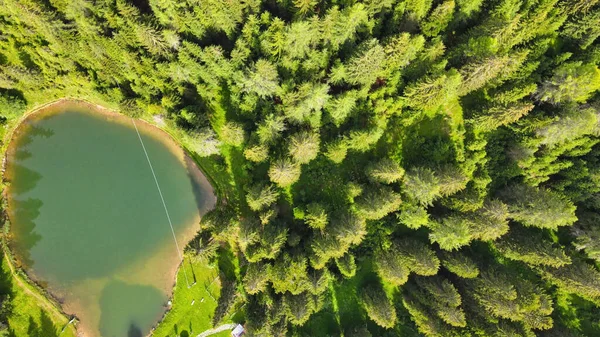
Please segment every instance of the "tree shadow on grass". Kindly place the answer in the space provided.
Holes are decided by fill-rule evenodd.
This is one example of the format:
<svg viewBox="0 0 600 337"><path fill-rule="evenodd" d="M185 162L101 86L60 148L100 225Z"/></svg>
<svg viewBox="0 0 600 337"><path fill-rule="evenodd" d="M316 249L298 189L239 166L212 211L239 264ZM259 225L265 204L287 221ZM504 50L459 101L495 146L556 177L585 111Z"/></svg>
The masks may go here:
<svg viewBox="0 0 600 337"><path fill-rule="evenodd" d="M50 318L45 311L42 311L40 317L40 324L38 325L36 321L31 317L29 317L28 336L45 337L59 337L58 328L54 324Z"/></svg>

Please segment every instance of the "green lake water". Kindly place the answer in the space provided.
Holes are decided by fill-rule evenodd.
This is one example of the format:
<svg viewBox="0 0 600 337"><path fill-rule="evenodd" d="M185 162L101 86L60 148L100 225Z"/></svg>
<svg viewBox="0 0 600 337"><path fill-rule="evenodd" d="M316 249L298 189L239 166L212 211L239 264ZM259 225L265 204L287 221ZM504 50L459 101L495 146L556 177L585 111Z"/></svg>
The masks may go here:
<svg viewBox="0 0 600 337"><path fill-rule="evenodd" d="M35 280L44 285L62 302L65 311L81 319L77 329L86 336L135 337L147 335L165 311L179 259L171 230L154 179L137 134L129 119L90 111L86 107L68 105L49 113L41 113L27 119L16 132L7 159L9 214L11 222L11 246L17 258ZM137 125L156 174L181 250L197 231L200 213L214 205L215 200L212 189L196 167L168 137L138 120Z"/></svg>

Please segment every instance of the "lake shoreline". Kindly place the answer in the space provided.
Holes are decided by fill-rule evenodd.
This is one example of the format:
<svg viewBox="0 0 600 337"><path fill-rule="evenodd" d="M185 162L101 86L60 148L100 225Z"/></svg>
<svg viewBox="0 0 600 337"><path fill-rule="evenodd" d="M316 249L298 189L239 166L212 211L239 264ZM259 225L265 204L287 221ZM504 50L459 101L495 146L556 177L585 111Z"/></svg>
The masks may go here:
<svg viewBox="0 0 600 337"><path fill-rule="evenodd" d="M188 152L181 142L168 132L145 120L131 117L100 105L85 100L68 98L63 98L43 104L30 110L21 116L5 136L3 147L4 151L2 166L2 180L5 185L2 195L6 206L3 211L3 215L11 224L11 211L9 194L12 177L8 164L17 144L16 140L32 119L50 116L71 107L86 109L91 113L124 124L134 119L137 127L147 135L157 139L166 146L175 154L181 153L182 157L177 156L186 166L191 179L201 185L205 190L210 192L203 208L198 207L200 215L190 222L187 238L183 249L199 230L199 226L192 230L193 225L198 225L198 221L206 212L215 207L217 200L215 190L206 174ZM16 254L15 255L10 245L12 235L10 227L5 228L3 237L4 249L10 264L22 275L25 280L37 289L56 306L57 311L69 319L73 318L80 319L76 314L70 314L65 311L64 301L51 290L36 279L35 275L26 270ZM181 268L182 260L170 267L167 272L171 277L170 287L166 288L166 296L170 302L177 284L177 272ZM168 306L159 319L153 326L149 334L150 336L154 330L163 320L170 308ZM77 336L87 336L82 326L77 328ZM193 169L189 169L189 163L194 163Z"/></svg>

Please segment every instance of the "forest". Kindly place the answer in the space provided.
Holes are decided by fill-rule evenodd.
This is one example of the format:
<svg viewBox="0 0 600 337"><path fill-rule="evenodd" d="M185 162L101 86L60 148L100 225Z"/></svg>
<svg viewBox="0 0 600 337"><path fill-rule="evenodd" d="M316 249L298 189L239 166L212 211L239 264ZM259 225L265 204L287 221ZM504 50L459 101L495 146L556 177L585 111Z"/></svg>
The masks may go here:
<svg viewBox="0 0 600 337"><path fill-rule="evenodd" d="M600 0L0 0L0 115L4 126L17 119L29 108L62 97L80 98L110 106L130 116L161 115L185 131L185 146L196 154L219 194L219 206L201 220L202 233L187 248L189 254L234 254L242 271L225 296L242 302L248 336L541 336L545 337L600 336ZM223 304L215 324L230 308Z"/></svg>

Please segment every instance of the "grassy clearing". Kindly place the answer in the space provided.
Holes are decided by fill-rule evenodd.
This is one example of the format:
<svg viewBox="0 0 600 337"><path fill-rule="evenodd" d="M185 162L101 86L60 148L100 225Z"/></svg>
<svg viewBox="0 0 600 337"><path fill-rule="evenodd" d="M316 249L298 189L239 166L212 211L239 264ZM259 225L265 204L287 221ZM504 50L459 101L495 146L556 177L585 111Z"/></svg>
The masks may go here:
<svg viewBox="0 0 600 337"><path fill-rule="evenodd" d="M159 337L174 336L195 336L204 331L212 328L212 319L219 299L220 291L219 271L217 267L210 266L205 262L199 261L193 262L191 266L187 258L185 266L179 269L177 276L177 284L174 290L173 305L171 309L166 315L163 320L154 331L153 336ZM191 283L193 277L197 283L188 289L185 279L183 268L185 268ZM228 330L212 336L224 337L229 335Z"/></svg>
<svg viewBox="0 0 600 337"><path fill-rule="evenodd" d="M11 312L8 316L8 321L10 329L8 336L23 337L39 336L40 337L76 337L76 332L73 324L67 325L69 320L66 316L62 314L58 308L34 287L25 281L22 277L17 274L12 272L6 256L2 253L2 262L0 272L0 287L3 293L8 293L11 297L12 308Z"/></svg>

